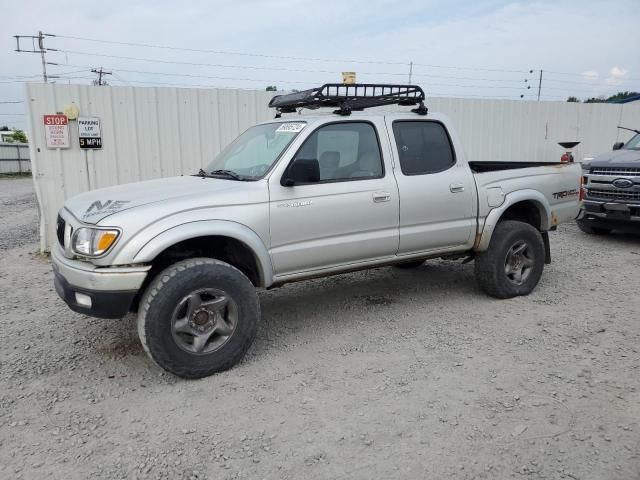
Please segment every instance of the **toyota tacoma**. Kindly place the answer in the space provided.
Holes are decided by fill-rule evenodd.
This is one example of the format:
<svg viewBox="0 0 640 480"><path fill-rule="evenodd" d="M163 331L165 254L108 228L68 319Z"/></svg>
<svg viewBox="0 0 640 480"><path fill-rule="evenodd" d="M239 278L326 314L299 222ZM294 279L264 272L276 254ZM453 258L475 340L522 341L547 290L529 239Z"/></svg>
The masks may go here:
<svg viewBox="0 0 640 480"><path fill-rule="evenodd" d="M183 378L200 378L228 368L239 362L254 340L261 312L256 288L269 289L290 282L387 265L410 268L437 257L475 261L475 275L481 289L492 297L505 298L529 294L537 285L550 255L548 232L561 223L573 220L578 215L581 173L579 164L468 161L451 122L444 115L428 112L420 86L327 84L315 89L274 97L269 105L277 110L276 118L247 129L197 174L128 184L91 191L69 199L59 213L56 245L51 249L56 291L72 310L94 317L115 318L136 312L139 337L150 358L161 367ZM334 114L298 115L297 110L335 107ZM394 113L364 109L392 105L417 107Z"/></svg>

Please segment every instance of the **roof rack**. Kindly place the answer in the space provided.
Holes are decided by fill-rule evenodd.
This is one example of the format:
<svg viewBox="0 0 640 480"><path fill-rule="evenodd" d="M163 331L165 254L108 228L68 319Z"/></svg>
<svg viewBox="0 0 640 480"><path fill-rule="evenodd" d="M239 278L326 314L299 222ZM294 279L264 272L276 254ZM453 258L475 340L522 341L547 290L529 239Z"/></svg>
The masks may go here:
<svg viewBox="0 0 640 480"><path fill-rule="evenodd" d="M276 108L276 118L280 117L282 113L293 113L299 108L317 109L321 107L338 107L333 113L345 116L350 115L352 111L360 111L366 108L396 104L405 106L418 105L412 112L422 115L426 115L428 110L424 104L425 94L421 87L414 85L380 84L325 84L320 87L284 95L278 95L272 98L269 104L269 108Z"/></svg>

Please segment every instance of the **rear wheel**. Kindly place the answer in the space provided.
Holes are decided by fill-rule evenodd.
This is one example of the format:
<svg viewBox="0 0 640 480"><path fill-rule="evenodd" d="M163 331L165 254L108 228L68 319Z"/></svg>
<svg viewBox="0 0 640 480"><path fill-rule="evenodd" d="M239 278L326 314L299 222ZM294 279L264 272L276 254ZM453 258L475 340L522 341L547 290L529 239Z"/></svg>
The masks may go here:
<svg viewBox="0 0 640 480"><path fill-rule="evenodd" d="M530 293L538 283L544 267L545 258L544 245L540 232L529 224L523 222L507 220L499 223L494 231L487 251L477 254L475 260L475 273L476 279L482 289L488 294L497 298L509 298Z"/></svg>
<svg viewBox="0 0 640 480"><path fill-rule="evenodd" d="M164 369L183 378L200 378L230 368L240 361L254 340L260 316L259 304L254 287L244 274L229 264L209 258L197 258L179 262L162 271L150 284L141 300L138 316L138 331L143 347L154 362Z"/></svg>
<svg viewBox="0 0 640 480"><path fill-rule="evenodd" d="M604 235L610 234L612 230L608 228L602 227L598 227L591 224L587 223L582 220L577 220L576 222L580 230L587 234Z"/></svg>

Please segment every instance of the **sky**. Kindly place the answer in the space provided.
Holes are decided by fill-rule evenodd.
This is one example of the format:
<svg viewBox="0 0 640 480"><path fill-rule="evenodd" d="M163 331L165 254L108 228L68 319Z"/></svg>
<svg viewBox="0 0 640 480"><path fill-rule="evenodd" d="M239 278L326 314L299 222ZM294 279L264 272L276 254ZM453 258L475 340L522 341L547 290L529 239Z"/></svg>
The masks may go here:
<svg viewBox="0 0 640 480"><path fill-rule="evenodd" d="M514 99L520 101L536 101L540 71L542 75L541 101L564 101L569 95L581 98L613 94L619 91L640 91L640 8L637 0L592 1L588 0L522 1L479 0L422 0L386 1L380 0L266 1L250 0L218 1L112 0L108 2L65 0L24 0L3 4L3 30L0 36L0 124L25 129L24 81L43 81L39 54L15 52L16 42L12 35L36 35L39 30L52 35L44 40L47 51L48 72L55 82L90 84L95 77L89 70L102 67L113 74L105 76L109 85L147 86L222 87L262 89L271 84L282 90L310 88L328 82L341 81L342 71L355 71L359 82L378 83L407 83L412 69L411 82L421 85L429 96ZM21 48L31 48L30 39L24 39Z"/></svg>

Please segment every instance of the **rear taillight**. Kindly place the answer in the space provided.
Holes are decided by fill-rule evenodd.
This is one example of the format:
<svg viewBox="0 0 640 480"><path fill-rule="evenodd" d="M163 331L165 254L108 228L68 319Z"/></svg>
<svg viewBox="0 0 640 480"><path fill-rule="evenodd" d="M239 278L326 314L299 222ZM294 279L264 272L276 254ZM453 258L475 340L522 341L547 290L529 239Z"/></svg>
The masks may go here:
<svg viewBox="0 0 640 480"><path fill-rule="evenodd" d="M584 200L586 195L586 191L587 177L583 175L582 177L581 175L581 180L579 196L579 200L582 201Z"/></svg>

